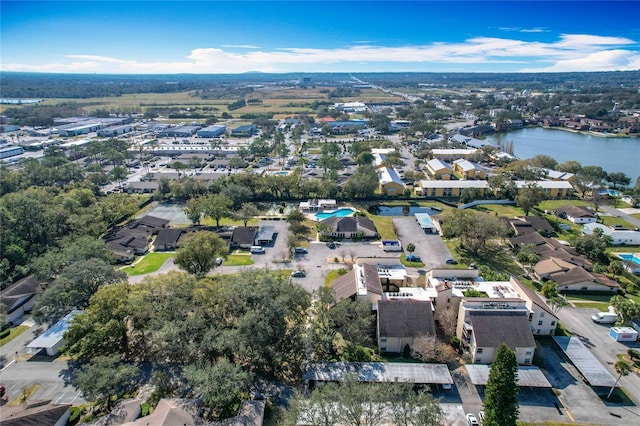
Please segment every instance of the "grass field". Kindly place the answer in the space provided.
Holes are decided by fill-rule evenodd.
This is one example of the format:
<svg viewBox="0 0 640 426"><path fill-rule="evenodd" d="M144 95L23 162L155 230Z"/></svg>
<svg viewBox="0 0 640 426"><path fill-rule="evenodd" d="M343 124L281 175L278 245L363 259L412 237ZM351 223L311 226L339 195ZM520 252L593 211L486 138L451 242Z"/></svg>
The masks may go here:
<svg viewBox="0 0 640 426"><path fill-rule="evenodd" d="M25 331L29 329L29 326L19 325L10 329L10 334L5 337L1 339L0 340L0 346L1 346L17 337Z"/></svg>
<svg viewBox="0 0 640 426"><path fill-rule="evenodd" d="M234 253L229 255L228 255L223 265L230 266L246 266L254 264L254 262L251 258L250 253Z"/></svg>
<svg viewBox="0 0 640 426"><path fill-rule="evenodd" d="M168 258L176 256L174 252L151 252L146 255L139 261L129 266L121 268L128 276L133 276L146 274L157 271Z"/></svg>

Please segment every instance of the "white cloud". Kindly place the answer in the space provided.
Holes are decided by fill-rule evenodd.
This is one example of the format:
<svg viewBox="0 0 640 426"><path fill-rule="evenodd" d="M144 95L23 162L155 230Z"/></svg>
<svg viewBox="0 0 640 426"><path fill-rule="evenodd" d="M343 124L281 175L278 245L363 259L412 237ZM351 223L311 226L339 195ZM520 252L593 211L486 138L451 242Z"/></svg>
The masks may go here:
<svg viewBox="0 0 640 426"><path fill-rule="evenodd" d="M521 29L520 32L527 33L537 33L550 32L550 30L544 27L534 27L536 28L525 29Z"/></svg>
<svg viewBox="0 0 640 426"><path fill-rule="evenodd" d="M251 49L258 49L262 47L255 45L223 45L221 47L228 48L232 48Z"/></svg>
<svg viewBox="0 0 640 426"><path fill-rule="evenodd" d="M426 45L389 47L364 44L332 49L291 47L269 50L251 45L228 45L217 48L195 48L184 59L171 61L146 62L89 54L65 54L59 62L39 65L5 63L0 66L6 71L136 73L240 73L250 71L275 72L304 71L364 71L374 69L379 66L400 71L436 66L475 71L474 65L482 66L482 70L509 71L541 70L548 71L570 70L575 71L615 70L639 69L638 52L629 48L638 45L635 41L621 37L608 37L584 34L563 34L558 40L550 42L520 40L515 38L475 37L456 43L438 42ZM250 49L247 51L233 51L229 48ZM526 64L527 69L518 68L519 64Z"/></svg>
<svg viewBox="0 0 640 426"><path fill-rule="evenodd" d="M580 58L559 61L553 65L548 67L532 68L523 69L524 72L568 72L591 71L608 71L612 70L627 71L640 69L640 53L628 50L608 50L590 54Z"/></svg>

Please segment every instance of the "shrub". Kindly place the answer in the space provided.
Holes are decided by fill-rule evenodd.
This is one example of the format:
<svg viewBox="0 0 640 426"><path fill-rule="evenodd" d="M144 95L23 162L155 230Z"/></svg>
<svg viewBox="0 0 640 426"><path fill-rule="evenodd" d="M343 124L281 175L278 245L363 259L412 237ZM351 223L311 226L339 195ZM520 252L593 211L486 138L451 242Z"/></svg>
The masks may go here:
<svg viewBox="0 0 640 426"><path fill-rule="evenodd" d="M71 407L70 408L70 416L67 424L72 425L76 424L79 418L81 411L78 407L73 406Z"/></svg>
<svg viewBox="0 0 640 426"><path fill-rule="evenodd" d="M142 403L141 406L141 416L144 417L148 415L149 415L150 407L148 403Z"/></svg>
<svg viewBox="0 0 640 426"><path fill-rule="evenodd" d="M340 268L336 271L339 276L345 275L348 271L344 268Z"/></svg>

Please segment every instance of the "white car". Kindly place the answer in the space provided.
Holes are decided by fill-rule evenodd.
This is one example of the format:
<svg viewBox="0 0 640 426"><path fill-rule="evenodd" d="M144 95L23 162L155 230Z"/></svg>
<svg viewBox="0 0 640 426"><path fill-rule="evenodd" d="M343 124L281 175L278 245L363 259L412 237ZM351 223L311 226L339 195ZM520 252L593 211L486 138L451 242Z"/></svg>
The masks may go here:
<svg viewBox="0 0 640 426"><path fill-rule="evenodd" d="M468 414L466 414L466 416L467 422L469 426L479 426L479 423L475 415L470 413Z"/></svg>

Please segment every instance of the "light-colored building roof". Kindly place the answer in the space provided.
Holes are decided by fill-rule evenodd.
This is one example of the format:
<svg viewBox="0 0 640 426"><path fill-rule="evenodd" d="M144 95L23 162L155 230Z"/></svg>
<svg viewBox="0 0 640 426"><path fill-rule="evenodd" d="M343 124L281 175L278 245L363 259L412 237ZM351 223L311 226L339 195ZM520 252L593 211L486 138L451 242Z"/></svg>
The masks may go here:
<svg viewBox="0 0 640 426"><path fill-rule="evenodd" d="M394 168L384 167L379 169L379 182L383 185L391 183L395 183L404 187L404 183Z"/></svg>
<svg viewBox="0 0 640 426"><path fill-rule="evenodd" d="M416 213L414 214L416 218L416 219L420 225L423 229L431 229L435 228L435 226L433 220L432 220L430 215L426 213Z"/></svg>
<svg viewBox="0 0 640 426"><path fill-rule="evenodd" d="M616 381L609 371L600 363L593 354L577 337L561 336L555 336L554 339L560 348L561 348L591 386L608 387L613 386Z"/></svg>
<svg viewBox="0 0 640 426"><path fill-rule="evenodd" d="M488 186L487 181L481 180L421 180L419 185L425 188L487 188Z"/></svg>
<svg viewBox="0 0 640 426"><path fill-rule="evenodd" d="M517 383L518 387L531 387L552 388L552 386L548 380L539 368L534 366L518 366ZM469 375L471 381L474 385L487 386L491 365L481 364L466 364L465 367Z"/></svg>
<svg viewBox="0 0 640 426"><path fill-rule="evenodd" d="M450 171L452 169L451 165L437 158L435 158L426 162L427 169L431 172L434 173L440 170L445 169Z"/></svg>
<svg viewBox="0 0 640 426"><path fill-rule="evenodd" d="M465 159L459 159L454 161L454 165L456 165L466 172L469 171L476 169L476 167L474 163Z"/></svg>
<svg viewBox="0 0 640 426"><path fill-rule="evenodd" d="M360 382L404 382L420 384L452 384L453 380L446 364L400 363L390 363L372 362L368 363L330 362L309 364L303 373L303 380L328 381L342 381L347 374L354 374Z"/></svg>
<svg viewBox="0 0 640 426"><path fill-rule="evenodd" d="M454 156L458 155L461 157L467 156L475 153L478 149L473 149L451 148L438 148L436 149L432 149L431 152L434 157L443 156ZM466 139L470 138L459 135Z"/></svg>
<svg viewBox="0 0 640 426"><path fill-rule="evenodd" d="M82 312L79 310L74 310L68 314L55 324L48 329L41 335L28 344L26 347L36 349L49 348L53 347L60 342L63 338L64 333L68 330L70 323L74 316Z"/></svg>

